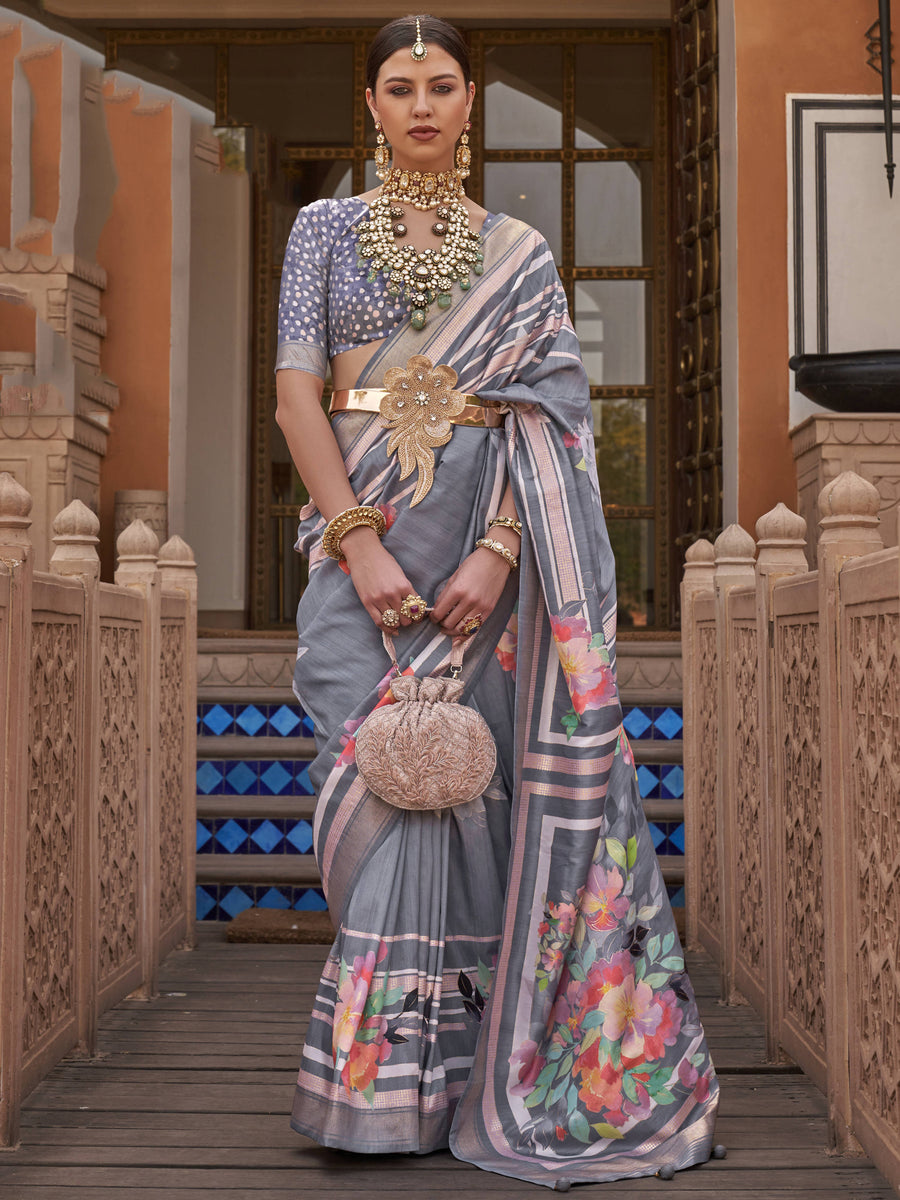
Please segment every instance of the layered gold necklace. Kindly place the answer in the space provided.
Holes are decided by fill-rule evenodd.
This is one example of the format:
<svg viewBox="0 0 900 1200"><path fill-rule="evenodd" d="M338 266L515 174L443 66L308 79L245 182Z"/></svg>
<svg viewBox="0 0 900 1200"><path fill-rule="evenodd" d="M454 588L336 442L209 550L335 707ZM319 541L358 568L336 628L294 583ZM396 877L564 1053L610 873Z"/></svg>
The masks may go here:
<svg viewBox="0 0 900 1200"><path fill-rule="evenodd" d="M471 287L470 273L483 274L483 253L480 248L481 235L471 230L460 176L456 169L438 174L407 171L392 167L371 205L369 219L357 226L357 252L360 270L368 268L368 281L374 283L380 271L387 281L387 293L394 298L403 296L411 305L411 326L420 330L425 324L430 306L436 302L440 309L447 309L452 302L451 289L455 281L463 292ZM440 248L417 250L412 244L398 242L408 234L403 205L409 205L420 211L436 210L432 232L443 239Z"/></svg>

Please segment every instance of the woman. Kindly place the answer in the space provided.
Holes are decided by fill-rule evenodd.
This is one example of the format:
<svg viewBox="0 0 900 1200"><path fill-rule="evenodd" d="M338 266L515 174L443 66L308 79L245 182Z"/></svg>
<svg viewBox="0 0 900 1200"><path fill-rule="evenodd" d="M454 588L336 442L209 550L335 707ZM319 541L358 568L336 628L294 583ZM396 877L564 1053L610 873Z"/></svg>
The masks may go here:
<svg viewBox="0 0 900 1200"><path fill-rule="evenodd" d="M316 852L338 933L316 999L296 1090L293 1127L326 1145L364 1152L426 1152L449 1144L456 1156L507 1175L555 1187L681 1169L709 1157L717 1087L640 799L616 690L614 570L596 478L588 385L550 251L540 234L512 218L487 213L461 193L469 157L466 134L474 93L465 46L455 29L429 16L392 21L375 38L369 55L367 101L376 125L382 187L361 197L318 201L299 213L285 257L279 327L278 420L313 501L302 514L298 549L310 556L310 581L299 607L295 690L316 724ZM392 701L384 632L393 636L401 664L419 676L444 673L454 637L467 636L466 701L487 719L498 746L497 772L481 798L437 813L411 813L392 807L366 789L354 765L355 732L374 707ZM335 388L333 425L320 408L328 358Z"/></svg>

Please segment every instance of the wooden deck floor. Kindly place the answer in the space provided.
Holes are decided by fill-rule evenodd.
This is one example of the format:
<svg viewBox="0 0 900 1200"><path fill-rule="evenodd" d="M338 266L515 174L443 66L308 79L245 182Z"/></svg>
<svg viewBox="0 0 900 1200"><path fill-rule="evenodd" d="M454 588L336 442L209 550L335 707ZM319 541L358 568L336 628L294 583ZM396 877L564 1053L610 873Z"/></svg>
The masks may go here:
<svg viewBox="0 0 900 1200"><path fill-rule="evenodd" d="M228 945L220 935L205 934L197 951L174 953L164 966L159 997L148 1003L127 1001L102 1019L101 1058L63 1063L31 1095L23 1115L22 1148L0 1154L0 1196L5 1200L213 1200L358 1200L370 1197L450 1197L468 1189L496 1200L542 1194L536 1188L456 1162L450 1155L365 1157L325 1150L291 1132L287 1119L302 1038L324 948ZM733 1196L741 1200L895 1200L895 1194L867 1160L833 1158L826 1153L825 1105L819 1092L797 1070L765 1068L761 1025L749 1009L719 1006L711 964L695 956L691 971L723 1087L717 1140L728 1145L728 1157L677 1175L669 1184L654 1178L579 1187L572 1194L659 1200L669 1190L681 1199L712 1200Z"/></svg>

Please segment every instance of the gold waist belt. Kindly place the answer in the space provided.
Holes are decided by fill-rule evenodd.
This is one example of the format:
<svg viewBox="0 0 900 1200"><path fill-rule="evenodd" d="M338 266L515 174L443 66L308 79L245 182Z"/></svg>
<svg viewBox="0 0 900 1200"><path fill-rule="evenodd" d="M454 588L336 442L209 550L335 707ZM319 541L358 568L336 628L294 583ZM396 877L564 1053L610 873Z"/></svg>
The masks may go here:
<svg viewBox="0 0 900 1200"><path fill-rule="evenodd" d="M343 411L378 412L383 425L391 430L387 445L388 456L396 452L401 469L400 480L406 479L417 467L419 478L409 507L419 504L431 488L434 477L434 448L450 442L454 426L497 427L503 424L503 415L494 405L454 390L457 374L451 367L441 364L434 366L425 355L415 355L409 359L405 368L389 368L385 373L383 389L346 389L333 392L329 409L330 415Z"/></svg>
<svg viewBox="0 0 900 1200"><path fill-rule="evenodd" d="M329 409L329 416L345 411L380 412L383 399L390 394L386 389L364 388L335 390L332 394ZM460 414L446 417L452 425L464 425L474 427L500 427L503 423L503 416L491 402L484 404L475 395L463 394L465 406Z"/></svg>

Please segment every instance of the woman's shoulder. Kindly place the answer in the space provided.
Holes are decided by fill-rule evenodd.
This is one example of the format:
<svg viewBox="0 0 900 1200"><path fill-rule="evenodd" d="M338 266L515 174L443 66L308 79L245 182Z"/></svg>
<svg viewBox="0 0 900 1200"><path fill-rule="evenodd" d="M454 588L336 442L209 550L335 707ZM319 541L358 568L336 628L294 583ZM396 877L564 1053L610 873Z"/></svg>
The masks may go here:
<svg viewBox="0 0 900 1200"><path fill-rule="evenodd" d="M318 199L300 208L294 224L296 230L309 229L314 231L321 237L326 237L333 240L344 232L367 211L367 204L358 196L340 198L327 197Z"/></svg>

